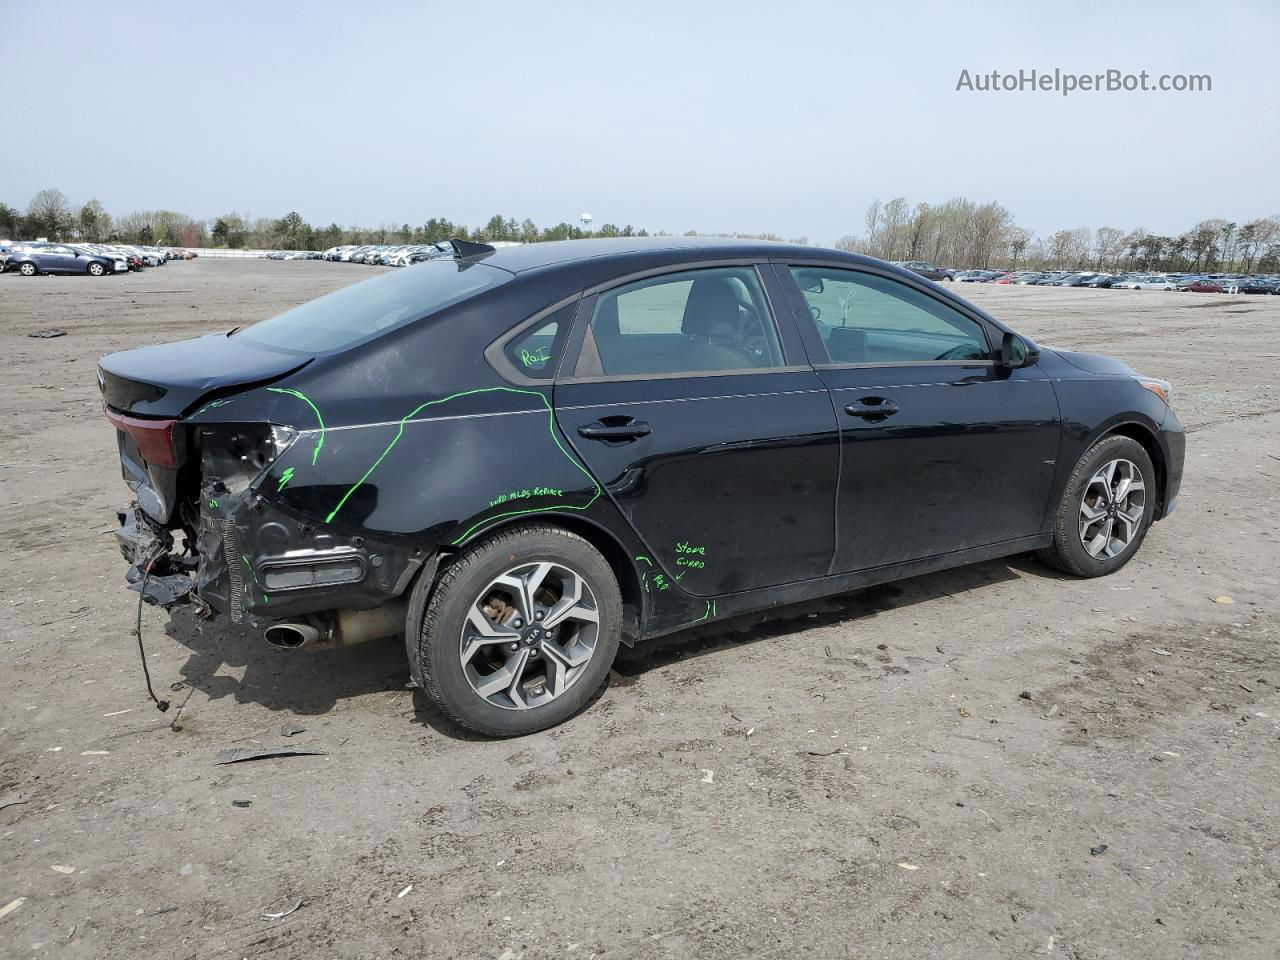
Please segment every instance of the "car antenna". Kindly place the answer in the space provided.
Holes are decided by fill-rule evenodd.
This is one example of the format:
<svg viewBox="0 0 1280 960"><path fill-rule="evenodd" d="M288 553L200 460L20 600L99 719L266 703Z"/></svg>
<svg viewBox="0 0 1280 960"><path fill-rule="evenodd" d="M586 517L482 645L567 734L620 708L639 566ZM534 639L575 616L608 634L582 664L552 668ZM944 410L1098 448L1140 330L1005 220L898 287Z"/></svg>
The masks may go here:
<svg viewBox="0 0 1280 960"><path fill-rule="evenodd" d="M455 256L460 259L483 256L496 252L496 248L486 243L469 241L451 237L448 241L453 248Z"/></svg>

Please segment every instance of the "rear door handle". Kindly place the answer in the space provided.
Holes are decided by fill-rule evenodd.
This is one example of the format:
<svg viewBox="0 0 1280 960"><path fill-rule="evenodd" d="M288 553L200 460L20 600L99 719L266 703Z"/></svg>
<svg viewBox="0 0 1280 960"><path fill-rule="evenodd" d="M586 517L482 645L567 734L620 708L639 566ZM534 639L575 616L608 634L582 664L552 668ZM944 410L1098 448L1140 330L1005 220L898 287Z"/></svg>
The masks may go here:
<svg viewBox="0 0 1280 960"><path fill-rule="evenodd" d="M899 412L899 407L895 402L887 398L875 396L862 397L844 407L847 414L869 420L882 420Z"/></svg>
<svg viewBox="0 0 1280 960"><path fill-rule="evenodd" d="M649 435L652 430L647 423L630 418L609 417L577 428L579 435L585 438L616 442L633 440Z"/></svg>

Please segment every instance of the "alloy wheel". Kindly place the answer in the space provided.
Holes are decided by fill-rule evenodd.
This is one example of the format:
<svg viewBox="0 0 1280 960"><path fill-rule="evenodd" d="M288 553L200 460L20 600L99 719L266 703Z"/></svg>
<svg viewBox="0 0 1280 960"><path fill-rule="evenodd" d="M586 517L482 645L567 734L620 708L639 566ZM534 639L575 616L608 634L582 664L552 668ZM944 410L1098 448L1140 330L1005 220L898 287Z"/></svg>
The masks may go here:
<svg viewBox="0 0 1280 960"><path fill-rule="evenodd" d="M1079 511L1079 535L1085 550L1092 557L1099 560L1112 559L1124 552L1135 541L1141 530L1146 503L1144 478L1137 466L1127 459L1114 459L1101 466L1085 487Z"/></svg>
<svg viewBox="0 0 1280 960"><path fill-rule="evenodd" d="M491 581L472 602L461 630L459 656L463 671L474 692L489 703L505 709L526 710L549 703L564 694L583 675L595 651L599 634L599 609L590 586L583 576L560 562L540 561L513 567Z"/></svg>

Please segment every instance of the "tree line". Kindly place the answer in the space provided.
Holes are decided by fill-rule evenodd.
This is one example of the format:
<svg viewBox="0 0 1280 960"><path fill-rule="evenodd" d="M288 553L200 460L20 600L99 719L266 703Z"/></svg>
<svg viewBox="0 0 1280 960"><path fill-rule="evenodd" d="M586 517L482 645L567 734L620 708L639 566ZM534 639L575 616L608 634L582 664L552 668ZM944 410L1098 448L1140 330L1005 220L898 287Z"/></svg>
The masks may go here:
<svg viewBox="0 0 1280 960"><path fill-rule="evenodd" d="M68 242L119 242L161 246L307 250L321 250L341 244L424 244L455 238L472 240L533 242L594 237L649 236L648 230L606 223L590 231L566 222L540 228L528 217L520 221L496 215L475 228L436 216L419 225L347 226L314 226L294 210L279 218L257 217L230 211L208 221L170 210L137 211L115 218L94 198L77 208L58 189L47 189L35 194L24 212L0 202L0 239L31 240L39 237Z"/></svg>
<svg viewBox="0 0 1280 960"><path fill-rule="evenodd" d="M864 215L864 234L842 238L836 246L888 260L927 260L941 266L989 269L993 268L1119 271L1136 270L1183 272L1280 272L1280 214L1253 219L1242 224L1224 219L1203 220L1179 235L1156 234L1141 227L1127 230L1111 227L1062 229L1042 237L1016 224L1011 212L997 202L979 204L960 197L941 204L915 203L899 196L885 203L875 199Z"/></svg>
<svg viewBox="0 0 1280 960"><path fill-rule="evenodd" d="M926 260L949 267L1054 269L1280 272L1280 214L1239 223L1222 219L1207 219L1176 235L1155 234L1140 227L1128 230L1111 227L1062 229L1042 237L1016 224L1012 213L998 202L978 203L958 197L939 204L915 203L898 196L884 203L877 199L866 209L863 234L844 236L836 246L888 260ZM94 198L77 208L59 190L49 188L34 195L24 212L0 202L0 239L33 239L40 237L64 241L140 243L146 245L264 249L321 250L340 244L410 244L438 242L454 237L471 240L536 242L590 237L649 236L648 230L607 223L591 230L565 222L541 229L532 221L496 216L474 228L436 216L419 225L349 226L314 226L294 210L277 219L230 212L206 221L172 210L137 211L115 218ZM713 235L781 240L775 233ZM808 243L801 236L791 242Z"/></svg>

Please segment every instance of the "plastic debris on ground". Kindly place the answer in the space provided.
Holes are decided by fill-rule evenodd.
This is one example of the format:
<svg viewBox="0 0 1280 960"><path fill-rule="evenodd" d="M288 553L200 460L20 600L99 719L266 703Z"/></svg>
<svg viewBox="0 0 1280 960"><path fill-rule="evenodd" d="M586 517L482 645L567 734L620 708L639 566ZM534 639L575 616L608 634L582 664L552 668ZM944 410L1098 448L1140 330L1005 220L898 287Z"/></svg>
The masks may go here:
<svg viewBox="0 0 1280 960"><path fill-rule="evenodd" d="M234 747L219 752L215 757L214 764L220 765L246 761L279 757L302 756L322 756L326 755L324 751L289 747Z"/></svg>
<svg viewBox="0 0 1280 960"><path fill-rule="evenodd" d="M268 912L264 911L260 918L265 921L281 919L290 915L295 912L303 906L305 902L303 897L297 897L290 906L283 910L278 912Z"/></svg>

